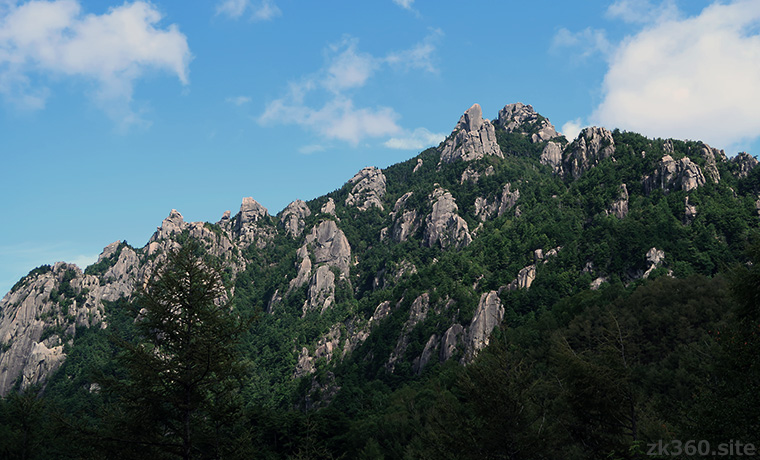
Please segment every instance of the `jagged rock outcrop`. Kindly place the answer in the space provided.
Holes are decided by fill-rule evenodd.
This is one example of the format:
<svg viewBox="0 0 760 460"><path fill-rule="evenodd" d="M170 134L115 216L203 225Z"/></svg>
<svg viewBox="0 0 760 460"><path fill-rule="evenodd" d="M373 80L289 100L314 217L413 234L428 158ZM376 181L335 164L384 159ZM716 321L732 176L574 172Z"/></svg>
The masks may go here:
<svg viewBox="0 0 760 460"><path fill-rule="evenodd" d="M270 225L265 225L263 221L268 215L267 209L250 197L244 197L239 212L234 218L235 222L233 233L234 237L241 248L245 248L254 243L259 249L265 247L274 237L274 230Z"/></svg>
<svg viewBox="0 0 760 460"><path fill-rule="evenodd" d="M664 251L658 249L653 247L647 252L646 257L647 261L650 265L649 267L643 275L644 280L649 277L652 271L653 271L661 265L664 259L665 255Z"/></svg>
<svg viewBox="0 0 760 460"><path fill-rule="evenodd" d="M299 355L294 374L294 378L299 378L315 372L315 361L324 358L328 363L332 360L339 347L341 336L340 324L336 324L331 327L329 332L320 337L317 343L313 355L309 352L308 348L303 347Z"/></svg>
<svg viewBox="0 0 760 460"><path fill-rule="evenodd" d="M563 150L561 145L556 142L548 142L544 148L540 156L540 163L546 165L550 166L555 174L562 174L562 164L563 160L562 155Z"/></svg>
<svg viewBox="0 0 760 460"><path fill-rule="evenodd" d="M419 222L417 218L417 211L414 209L406 210L406 204L409 198L412 196L413 192L407 192L398 199L394 205L392 214L394 221L391 238L396 242L402 242L407 240L409 236L415 233L419 227Z"/></svg>
<svg viewBox="0 0 760 460"><path fill-rule="evenodd" d="M644 187L645 193L649 194L655 189L659 188L664 190L666 193L670 191L681 190L688 192L706 184L706 180L699 166L686 157L676 161L669 155L664 155L656 169L651 175L645 177L642 182Z"/></svg>
<svg viewBox="0 0 760 460"><path fill-rule="evenodd" d="M536 112L531 105L526 105L519 103L508 104L500 110L495 124L501 127L507 132L513 132L523 134L530 137L531 142L535 143L552 139L560 136L548 119L544 118Z"/></svg>
<svg viewBox="0 0 760 460"><path fill-rule="evenodd" d="M563 163L564 174L569 174L572 178L576 179L603 160L612 157L615 152L615 146L612 134L609 130L599 127L589 127L583 129L576 140L575 140L566 148Z"/></svg>
<svg viewBox="0 0 760 460"><path fill-rule="evenodd" d="M440 155L440 163L451 163L459 160L470 161L492 155L503 158L501 150L496 141L495 128L489 120L482 117L482 109L478 104L474 104L463 114L455 128L439 149Z"/></svg>
<svg viewBox="0 0 760 460"><path fill-rule="evenodd" d="M313 251L315 265L325 264L339 268L341 273L341 277L347 277L349 273L349 264L351 256L351 249L348 241L343 231L338 228L336 222L332 220L324 220L312 229L311 233L306 238L306 244Z"/></svg>
<svg viewBox="0 0 760 460"><path fill-rule="evenodd" d="M684 216L686 224L690 222L695 218L697 214L697 207L689 202L689 198L688 195L685 199Z"/></svg>
<svg viewBox="0 0 760 460"><path fill-rule="evenodd" d="M335 216L336 214L336 209L334 200L332 198L328 198L327 202L321 207L320 212L325 214L329 214Z"/></svg>
<svg viewBox="0 0 760 460"><path fill-rule="evenodd" d="M617 199L611 205L608 211L608 213L618 218L618 219L622 219L626 217L628 213L629 196L626 184L621 184L619 193Z"/></svg>
<svg viewBox="0 0 760 460"><path fill-rule="evenodd" d="M346 206L356 206L359 210L364 211L373 206L377 207L381 210L384 210L382 199L386 192L386 179L383 173L379 168L373 167L365 167L348 182L355 184L345 201Z"/></svg>
<svg viewBox="0 0 760 460"><path fill-rule="evenodd" d="M718 183L720 180L720 176L716 162L716 157L722 161L725 161L725 155L724 151L710 147L709 145L703 143L700 150L700 154L705 160L705 165L703 170L705 177L710 179L714 183Z"/></svg>
<svg viewBox="0 0 760 460"><path fill-rule="evenodd" d="M447 329L442 338L439 359L441 362L445 362L453 356L456 351L460 336L464 335L464 327L457 323L455 323Z"/></svg>
<svg viewBox="0 0 760 460"><path fill-rule="evenodd" d="M515 206L520 197L520 193L518 189L511 190L511 183L506 183L502 190L502 194L500 199L498 211L497 216L501 216L510 209Z"/></svg>
<svg viewBox="0 0 760 460"><path fill-rule="evenodd" d="M482 294L479 303L472 320L467 329L465 354L463 360L465 362L471 362L475 357L479 351L488 345L491 333L496 326L500 324L504 316L505 311L498 294L495 290Z"/></svg>
<svg viewBox="0 0 760 460"><path fill-rule="evenodd" d="M5 396L19 378L22 390L32 385L41 384L61 365L65 358L63 347L75 337L77 327L100 327L103 323L104 310L101 301L102 291L98 278L91 275L84 275L76 265L59 262L52 267L44 266L35 270L22 280L0 300L0 396Z"/></svg>
<svg viewBox="0 0 760 460"><path fill-rule="evenodd" d="M458 208L453 197L450 192L438 187L433 192L430 197L433 207L431 214L426 218L426 222L423 241L426 246L431 247L436 244L440 244L442 248L459 248L467 246L472 240L466 221L457 214Z"/></svg>
<svg viewBox="0 0 760 460"><path fill-rule="evenodd" d="M392 352L386 367L392 372L395 368L395 363L405 354L409 341L409 334L417 324L421 323L427 316L430 305L430 297L428 293L424 293L415 299L410 308L409 316L403 327L396 346Z"/></svg>
<svg viewBox="0 0 760 460"><path fill-rule="evenodd" d="M335 303L335 276L328 265L321 265L316 270L310 280L307 299L304 303L303 308L303 316L310 310L319 309L321 314Z"/></svg>
<svg viewBox="0 0 760 460"><path fill-rule="evenodd" d="M753 156L745 152L741 152L730 160L734 176L738 178L743 178L747 177L752 170L758 165L758 160Z"/></svg>
<svg viewBox="0 0 760 460"><path fill-rule="evenodd" d="M287 234L294 238L300 236L305 226L305 219L311 215L311 211L304 201L300 200L297 200L290 203L282 212L280 218L280 222L286 230Z"/></svg>
<svg viewBox="0 0 760 460"><path fill-rule="evenodd" d="M439 342L437 334L432 334L428 340L420 356L414 359L412 367L414 372L419 375L427 364L429 363L434 354Z"/></svg>
<svg viewBox="0 0 760 460"><path fill-rule="evenodd" d="M520 270L517 275L517 278L510 283L506 288L510 290L523 289L529 289L536 277L536 265L532 264Z"/></svg>

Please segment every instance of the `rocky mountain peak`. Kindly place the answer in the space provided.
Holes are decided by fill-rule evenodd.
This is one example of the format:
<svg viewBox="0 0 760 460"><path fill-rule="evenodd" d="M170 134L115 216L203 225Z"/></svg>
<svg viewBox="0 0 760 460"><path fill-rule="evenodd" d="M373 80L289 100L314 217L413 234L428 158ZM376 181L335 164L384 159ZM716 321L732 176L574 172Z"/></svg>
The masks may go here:
<svg viewBox="0 0 760 460"><path fill-rule="evenodd" d="M256 222L268 214L267 209L256 201L251 196L243 198L238 216L238 225L242 225L247 223Z"/></svg>
<svg viewBox="0 0 760 460"><path fill-rule="evenodd" d="M734 166L734 170L733 174L739 178L743 178L747 177L752 170L758 165L758 160L753 156L745 152L741 152L730 160L732 165Z"/></svg>
<svg viewBox="0 0 760 460"><path fill-rule="evenodd" d="M560 136L552 124L548 120L537 113L531 105L527 105L518 102L518 103L509 104L500 110L497 118L496 125L501 127L507 132L512 132L529 135L531 142L535 143L552 139Z"/></svg>
<svg viewBox="0 0 760 460"><path fill-rule="evenodd" d="M302 232L305 225L305 218L311 216L311 211L303 200L295 200L289 204L282 212L280 216L280 221L288 234L292 237L298 237Z"/></svg>
<svg viewBox="0 0 760 460"><path fill-rule="evenodd" d="M373 206L377 207L381 210L384 210L382 199L386 192L386 179L383 173L379 168L373 167L365 167L354 176L349 182L355 184L345 201L346 206L356 206L359 210L364 211Z"/></svg>
<svg viewBox="0 0 760 460"><path fill-rule="evenodd" d="M571 175L574 178L578 178L586 171L597 165L601 161L614 155L615 151L615 144L612 134L608 129L599 127L587 127L582 130L578 137L569 145L565 151L564 166L564 172Z"/></svg>
<svg viewBox="0 0 760 460"><path fill-rule="evenodd" d="M688 192L701 186L705 185L706 181L704 174L698 165L685 157L679 160L675 160L669 155L664 155L656 169L651 175L645 177L642 182L646 193L648 194L656 188L660 188L667 192L673 190L682 190Z"/></svg>
<svg viewBox="0 0 760 460"><path fill-rule="evenodd" d="M492 155L503 158L501 150L497 143L494 125L489 120L482 117L482 110L479 104L473 104L462 116L451 134L439 149L441 156L440 163L451 163L458 160L470 161Z"/></svg>

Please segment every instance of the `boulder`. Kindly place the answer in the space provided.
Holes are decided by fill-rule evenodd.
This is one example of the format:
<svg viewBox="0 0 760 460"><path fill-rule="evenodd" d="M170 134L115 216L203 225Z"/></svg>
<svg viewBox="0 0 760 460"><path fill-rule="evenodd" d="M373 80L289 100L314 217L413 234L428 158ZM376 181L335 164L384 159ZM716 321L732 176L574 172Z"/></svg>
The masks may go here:
<svg viewBox="0 0 760 460"><path fill-rule="evenodd" d="M328 200L321 208L320 212L325 214L329 214L335 216L336 214L335 207L335 203L333 199L332 198L328 198Z"/></svg>
<svg viewBox="0 0 760 460"><path fill-rule="evenodd" d="M653 271L662 264L665 254L663 250L659 250L653 246L646 254L646 259L650 266L643 275L644 280L649 277L652 271Z"/></svg>
<svg viewBox="0 0 760 460"><path fill-rule="evenodd" d="M439 148L440 156L440 163L451 163L459 160L470 161L493 155L503 159L501 150L496 141L495 128L490 121L482 117L482 109L478 104L474 104L463 114L455 128L450 135Z"/></svg>

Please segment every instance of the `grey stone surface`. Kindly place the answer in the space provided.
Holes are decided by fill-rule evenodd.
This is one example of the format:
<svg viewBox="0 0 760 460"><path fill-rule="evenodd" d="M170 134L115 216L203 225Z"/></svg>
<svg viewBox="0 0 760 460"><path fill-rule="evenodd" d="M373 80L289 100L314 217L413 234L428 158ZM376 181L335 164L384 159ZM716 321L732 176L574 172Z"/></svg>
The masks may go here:
<svg viewBox="0 0 760 460"><path fill-rule="evenodd" d="M458 208L451 193L439 187L434 190L430 197L433 207L431 214L427 216L425 225L424 238L424 244L429 247L439 244L444 249L453 247L458 248L467 246L472 240L466 221L457 214Z"/></svg>
<svg viewBox="0 0 760 460"><path fill-rule="evenodd" d="M518 102L518 103L509 104L500 110L495 124L502 127L505 131L523 134L530 137L531 142L535 143L549 140L560 136L548 119L541 116L535 111L531 105L526 105Z"/></svg>
<svg viewBox="0 0 760 460"><path fill-rule="evenodd" d="M503 158L503 155L496 141L495 128L489 120L483 118L481 107L475 104L463 114L455 128L439 149L441 155L439 163L451 163L459 160L470 161L492 155Z"/></svg>
<svg viewBox="0 0 760 460"><path fill-rule="evenodd" d="M564 173L569 175L573 178L577 178L603 160L613 156L615 152L615 146L613 137L611 132L605 128L595 127L589 127L583 129L576 140L573 141L565 150L563 164Z"/></svg>
<svg viewBox="0 0 760 460"><path fill-rule="evenodd" d="M386 192L386 179L383 173L379 168L373 167L365 167L348 182L355 184L345 201L346 206L355 206L360 210L364 211L374 206L384 211L382 200Z"/></svg>

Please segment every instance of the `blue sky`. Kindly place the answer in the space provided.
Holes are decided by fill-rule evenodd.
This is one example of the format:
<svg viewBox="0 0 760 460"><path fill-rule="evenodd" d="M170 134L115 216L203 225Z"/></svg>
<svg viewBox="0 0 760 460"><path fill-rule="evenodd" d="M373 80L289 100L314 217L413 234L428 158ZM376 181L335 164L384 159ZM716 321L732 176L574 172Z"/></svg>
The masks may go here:
<svg viewBox="0 0 760 460"><path fill-rule="evenodd" d="M477 101L490 119L508 102L531 104L570 137L589 124L634 131L650 136L701 139L732 154L744 149L757 156L760 145L760 0L726 2L633 0L516 2L391 0L310 2L289 0L251 0L123 2L67 0L25 2L0 0L0 217L0 294L35 266L62 260L87 266L108 243L122 239L140 248L174 207L189 221L218 221L226 209L236 213L244 196L252 196L275 214L296 198L307 200L336 189L366 165L384 167L408 159L447 135L465 110Z"/></svg>

